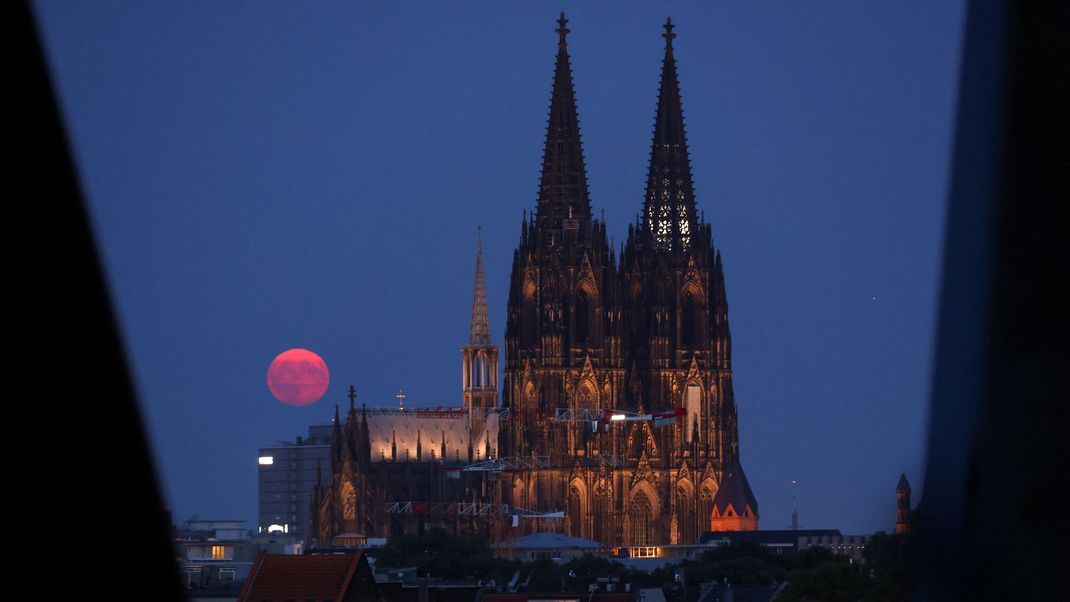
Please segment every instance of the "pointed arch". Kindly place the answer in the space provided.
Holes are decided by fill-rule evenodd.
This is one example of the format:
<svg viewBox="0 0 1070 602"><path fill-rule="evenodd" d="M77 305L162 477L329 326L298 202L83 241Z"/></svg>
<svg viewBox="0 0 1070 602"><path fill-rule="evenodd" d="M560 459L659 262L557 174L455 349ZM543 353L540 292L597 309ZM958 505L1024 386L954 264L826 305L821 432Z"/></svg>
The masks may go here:
<svg viewBox="0 0 1070 602"><path fill-rule="evenodd" d="M692 377L684 387L685 426L683 440L689 444L694 443L693 438L697 429L701 441L704 428L704 420L703 411L705 394L701 385L697 378Z"/></svg>
<svg viewBox="0 0 1070 602"><path fill-rule="evenodd" d="M574 297L573 318L574 322L573 333L575 343L579 346L584 346L592 343L597 335L596 322L596 310L598 303L598 293L592 276L588 274L586 278L578 282L574 290Z"/></svg>
<svg viewBox="0 0 1070 602"><path fill-rule="evenodd" d="M581 478L573 478L569 483L568 489L567 508L568 531L570 535L584 538L588 536L587 519L589 515L587 486Z"/></svg>
<svg viewBox="0 0 1070 602"><path fill-rule="evenodd" d="M613 485L611 476L603 463L598 477L595 482L593 494L590 501L591 506L591 518L592 526L591 539L601 542L609 542L615 538L612 531L613 517L615 513L613 506Z"/></svg>
<svg viewBox="0 0 1070 602"><path fill-rule="evenodd" d="M680 295L680 332L679 341L683 347L694 347L700 345L705 339L705 305L704 298L701 288L693 281L689 281L682 289Z"/></svg>
<svg viewBox="0 0 1070 602"><path fill-rule="evenodd" d="M538 311L537 292L537 288L533 277L529 274L526 278L522 288L520 317L520 344L524 347L529 347L535 345L537 341L537 315Z"/></svg>
<svg viewBox="0 0 1070 602"><path fill-rule="evenodd" d="M678 523L678 543L687 544L694 544L697 540L695 513L695 504L694 487L689 479L684 478L677 482L675 494L676 500Z"/></svg>
<svg viewBox="0 0 1070 602"><path fill-rule="evenodd" d="M345 530L351 532L356 531L356 496L355 489L351 481L345 479L339 491L339 498L342 508L342 517Z"/></svg>
<svg viewBox="0 0 1070 602"><path fill-rule="evenodd" d="M645 480L639 482L632 488L628 508L628 528L627 539L630 545L640 546L653 545L658 541L657 525L660 514L660 504L656 489L650 482Z"/></svg>
<svg viewBox="0 0 1070 602"><path fill-rule="evenodd" d="M713 479L708 477L703 479L699 491L699 498L697 501L697 514L696 521L702 531L709 530L712 524L713 502L715 496L718 490L718 485Z"/></svg>

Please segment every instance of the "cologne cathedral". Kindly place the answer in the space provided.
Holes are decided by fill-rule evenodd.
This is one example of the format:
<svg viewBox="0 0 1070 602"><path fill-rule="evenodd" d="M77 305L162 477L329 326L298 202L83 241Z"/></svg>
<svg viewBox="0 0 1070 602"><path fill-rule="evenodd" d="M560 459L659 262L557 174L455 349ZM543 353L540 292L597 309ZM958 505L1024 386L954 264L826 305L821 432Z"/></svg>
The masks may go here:
<svg viewBox="0 0 1070 602"><path fill-rule="evenodd" d="M336 409L329 478L314 491L310 533L325 545L441 527L455 533L480 533L498 541L538 531L559 531L614 547L694 543L704 531L757 529L758 507L740 464L736 408L732 388L731 344L721 255L713 245L711 226L697 212L674 53L672 20L665 22L663 63L646 187L641 210L619 254L609 245L604 222L594 217L588 187L567 43L567 21L562 13L537 206L529 218L525 215L513 259L508 300L503 379L498 383L498 350L490 337L481 247L478 251L469 342L462 347L463 405L457 408L381 409L357 408L352 394L344 422Z"/></svg>

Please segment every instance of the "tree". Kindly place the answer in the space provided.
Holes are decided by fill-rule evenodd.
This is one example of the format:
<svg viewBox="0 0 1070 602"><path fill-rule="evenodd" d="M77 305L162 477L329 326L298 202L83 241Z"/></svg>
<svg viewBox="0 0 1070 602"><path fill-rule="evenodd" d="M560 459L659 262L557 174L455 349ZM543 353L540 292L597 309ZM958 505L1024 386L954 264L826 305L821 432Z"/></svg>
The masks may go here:
<svg viewBox="0 0 1070 602"><path fill-rule="evenodd" d="M912 566L915 551L912 537L907 534L889 534L879 532L868 539L863 553L864 569L872 578L872 591L866 600L878 601L907 600L911 598L913 585Z"/></svg>
<svg viewBox="0 0 1070 602"><path fill-rule="evenodd" d="M787 578L789 585L776 596L777 602L823 601L837 602L858 602L868 593L870 586L869 580L854 567L846 562L826 562L813 568L792 571Z"/></svg>

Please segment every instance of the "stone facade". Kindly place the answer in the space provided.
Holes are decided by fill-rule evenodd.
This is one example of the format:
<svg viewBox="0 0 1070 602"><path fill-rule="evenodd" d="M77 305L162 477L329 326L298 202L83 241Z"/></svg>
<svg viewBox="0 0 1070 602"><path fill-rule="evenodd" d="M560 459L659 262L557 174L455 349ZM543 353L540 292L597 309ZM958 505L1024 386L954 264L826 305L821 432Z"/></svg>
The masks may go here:
<svg viewBox="0 0 1070 602"><path fill-rule="evenodd" d="M693 542L731 509L732 528L757 529L758 507L739 463L737 415L732 386L731 343L722 260L713 243L712 228L697 211L683 121L671 22L667 21L659 98L642 213L630 228L619 258L608 242L605 223L592 215L566 38L569 31L562 15L537 209L523 219L519 245L514 253L508 301L501 409L498 413L497 350L490 340L479 250L470 342L462 350L464 389L455 429L432 427L428 418L393 416L390 431L404 430L407 450L415 429L421 449L445 441L446 461L409 450L405 460L386 450L386 426L376 426L376 413L351 409L344 431L336 421L339 454L332 467L332 485L318 494L317 531L327 538L350 529L381 535L439 525L460 532L479 532L499 540L550 529L615 546ZM403 500L482 502L535 511L564 510L563 520L552 523L536 519L486 516L428 515L393 525L376 503ZM485 447L494 459L533 458L522 465L513 462L503 471L449 471L449 462L479 462L467 443ZM675 412L675 422L633 419L592 423L582 418L612 411L632 417Z"/></svg>

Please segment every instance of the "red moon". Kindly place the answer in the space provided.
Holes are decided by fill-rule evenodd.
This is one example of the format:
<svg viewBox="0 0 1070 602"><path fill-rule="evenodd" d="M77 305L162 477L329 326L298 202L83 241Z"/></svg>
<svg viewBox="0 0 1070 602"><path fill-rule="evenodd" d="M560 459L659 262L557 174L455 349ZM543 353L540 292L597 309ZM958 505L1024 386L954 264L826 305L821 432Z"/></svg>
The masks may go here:
<svg viewBox="0 0 1070 602"><path fill-rule="evenodd" d="M292 406L305 406L316 402L324 395L329 383L329 372L323 359L315 353L305 349L295 348L286 351L277 356L268 367L267 384L273 395L282 403Z"/></svg>

